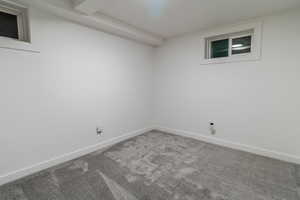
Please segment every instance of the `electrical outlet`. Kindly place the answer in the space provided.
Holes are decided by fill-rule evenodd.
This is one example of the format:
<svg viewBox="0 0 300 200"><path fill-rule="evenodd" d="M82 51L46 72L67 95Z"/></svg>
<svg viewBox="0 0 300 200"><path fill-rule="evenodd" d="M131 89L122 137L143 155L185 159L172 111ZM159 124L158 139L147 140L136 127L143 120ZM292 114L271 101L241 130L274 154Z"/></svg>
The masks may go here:
<svg viewBox="0 0 300 200"><path fill-rule="evenodd" d="M96 127L96 133L99 137L100 136L103 134L104 130L102 127Z"/></svg>
<svg viewBox="0 0 300 200"><path fill-rule="evenodd" d="M211 122L210 122L210 126L209 130L210 128L210 132L213 136L214 135L216 134L215 123Z"/></svg>

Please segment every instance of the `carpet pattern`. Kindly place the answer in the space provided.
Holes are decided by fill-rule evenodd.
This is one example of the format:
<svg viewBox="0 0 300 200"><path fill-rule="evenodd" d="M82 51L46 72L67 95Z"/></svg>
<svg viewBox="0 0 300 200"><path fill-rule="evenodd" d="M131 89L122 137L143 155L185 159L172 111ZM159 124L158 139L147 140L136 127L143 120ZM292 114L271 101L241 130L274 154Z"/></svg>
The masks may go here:
<svg viewBox="0 0 300 200"><path fill-rule="evenodd" d="M49 169L0 187L0 200L300 200L300 166L256 155L198 141L196 140L159 132L153 131L120 143L111 147Z"/></svg>

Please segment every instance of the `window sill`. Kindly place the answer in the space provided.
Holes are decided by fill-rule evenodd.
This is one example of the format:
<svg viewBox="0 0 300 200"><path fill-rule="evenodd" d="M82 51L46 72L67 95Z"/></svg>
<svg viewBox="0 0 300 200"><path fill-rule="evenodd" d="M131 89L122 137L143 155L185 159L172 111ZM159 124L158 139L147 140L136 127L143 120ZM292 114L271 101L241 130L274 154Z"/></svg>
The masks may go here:
<svg viewBox="0 0 300 200"><path fill-rule="evenodd" d="M0 37L0 49L3 49L15 51L20 51L32 53L40 53L40 51L36 49L32 43L31 43L18 40L4 37Z"/></svg>
<svg viewBox="0 0 300 200"><path fill-rule="evenodd" d="M223 58L207 59L203 59L201 62L202 65L215 64L231 63L236 62L254 61L257 61L261 59L260 55L241 55L237 56Z"/></svg>

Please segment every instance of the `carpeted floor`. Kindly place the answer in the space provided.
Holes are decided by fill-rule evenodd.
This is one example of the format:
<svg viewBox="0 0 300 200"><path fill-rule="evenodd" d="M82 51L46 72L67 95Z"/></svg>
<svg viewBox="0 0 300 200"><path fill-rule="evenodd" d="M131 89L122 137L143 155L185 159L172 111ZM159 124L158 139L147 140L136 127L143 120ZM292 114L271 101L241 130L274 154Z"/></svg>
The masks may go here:
<svg viewBox="0 0 300 200"><path fill-rule="evenodd" d="M0 187L0 200L300 200L300 167L292 164L226 148L178 136L153 131L118 144L104 151L96 152L78 159L33 175L12 183Z"/></svg>

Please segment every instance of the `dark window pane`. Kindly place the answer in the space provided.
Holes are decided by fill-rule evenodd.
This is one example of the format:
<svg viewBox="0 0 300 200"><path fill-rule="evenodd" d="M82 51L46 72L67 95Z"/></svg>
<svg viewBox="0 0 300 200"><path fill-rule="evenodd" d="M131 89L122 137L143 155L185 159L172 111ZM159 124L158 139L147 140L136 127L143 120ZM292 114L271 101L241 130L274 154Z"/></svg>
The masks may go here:
<svg viewBox="0 0 300 200"><path fill-rule="evenodd" d="M232 39L232 53L233 55L236 54L250 53L251 51L251 36L245 36L247 37L236 38Z"/></svg>
<svg viewBox="0 0 300 200"><path fill-rule="evenodd" d="M18 39L18 28L17 17L18 16L9 14L2 12L0 12L0 36L8 37Z"/></svg>
<svg viewBox="0 0 300 200"><path fill-rule="evenodd" d="M228 57L229 45L229 39L223 39L225 40L220 40L212 41L211 44L211 58Z"/></svg>

